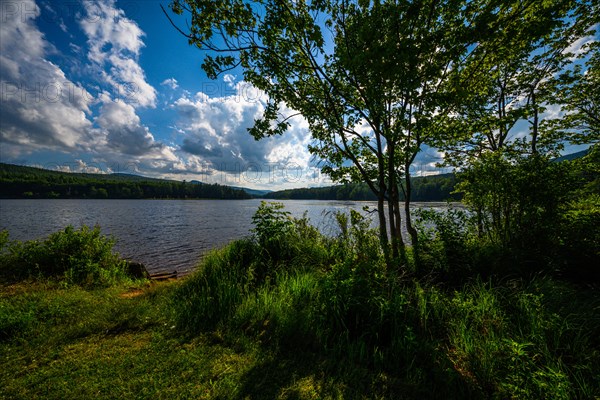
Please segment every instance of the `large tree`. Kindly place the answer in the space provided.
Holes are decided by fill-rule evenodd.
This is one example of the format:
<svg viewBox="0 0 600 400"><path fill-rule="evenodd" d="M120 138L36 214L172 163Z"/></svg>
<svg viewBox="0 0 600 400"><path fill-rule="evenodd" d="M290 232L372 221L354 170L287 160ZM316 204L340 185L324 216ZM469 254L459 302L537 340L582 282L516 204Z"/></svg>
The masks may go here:
<svg viewBox="0 0 600 400"><path fill-rule="evenodd" d="M549 106L558 107L562 105L571 111L575 105L569 94L575 89L588 94L597 91L581 76L581 65L572 66L578 60L570 51L583 41L591 38L598 20L598 7L590 0L562 0L550 2L531 2L518 0L504 3L507 11L504 15L512 15L511 20L506 22L504 31L482 46L494 46L494 51L481 52L480 56L472 58L461 73L468 73L471 79L463 81L461 102L457 109L460 123L454 124L458 134L451 140L445 140L438 144L447 151L448 160L456 165L466 166L486 152L504 152L520 155L553 152L575 137L575 129L569 132L550 129L548 118L557 118L551 113L543 114ZM529 125L529 135L523 135L521 120ZM564 95L560 97L557 82L561 83Z"/></svg>
<svg viewBox="0 0 600 400"><path fill-rule="evenodd" d="M203 67L210 78L233 69L242 69L245 80L265 92L269 99L264 114L249 131L257 138L283 133L289 126L290 115L281 115L283 106L295 110L308 121L315 142L309 149L322 160L323 170L337 180L358 180L366 182L378 199L380 239L388 263L402 258L404 245L401 233L400 191L404 190L406 224L414 246L418 236L412 225L409 211L411 195L411 167L423 144L436 143L447 133L449 116L462 95L457 89L480 73L471 59L485 60L507 45L497 34L509 28L515 32L529 28L515 23L514 18L535 13L537 7L548 2L536 0L507 4L499 0L415 0L378 1L318 0L310 2L294 0L228 0L216 2L212 0L174 0L170 9L179 14L187 13L190 19L189 29L181 31L192 44L206 51Z"/></svg>

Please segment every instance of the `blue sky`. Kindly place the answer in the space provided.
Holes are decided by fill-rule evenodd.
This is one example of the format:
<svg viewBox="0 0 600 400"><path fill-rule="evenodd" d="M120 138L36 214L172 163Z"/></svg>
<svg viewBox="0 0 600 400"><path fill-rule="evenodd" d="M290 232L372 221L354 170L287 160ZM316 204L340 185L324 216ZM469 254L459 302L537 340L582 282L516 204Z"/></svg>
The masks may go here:
<svg viewBox="0 0 600 400"><path fill-rule="evenodd" d="M1 83L1 136L0 159L5 162L78 172L126 172L158 177L204 181L267 189L314 186L331 183L312 164L307 148L310 139L306 122L298 118L286 135L257 142L245 131L264 110L265 95L233 75L226 75L215 81L207 79L201 68L202 52L189 44L170 24L162 12L159 1L125 1L99 0L81 2L36 0L17 1L1 0L2 29L0 65Z"/></svg>
<svg viewBox="0 0 600 400"><path fill-rule="evenodd" d="M256 141L246 131L263 111L266 99L264 95L235 75L226 75L215 81L209 80L201 69L202 52L189 44L170 24L160 8L161 3L166 7L169 1L61 0L0 0L1 37L0 68L0 161L77 172L125 172L165 178L194 180L273 190L284 188L327 185L332 183L315 167L307 150L310 139L307 122L300 118L293 119L290 131L280 137ZM431 171L440 154L433 149L426 149L418 158L413 172Z"/></svg>

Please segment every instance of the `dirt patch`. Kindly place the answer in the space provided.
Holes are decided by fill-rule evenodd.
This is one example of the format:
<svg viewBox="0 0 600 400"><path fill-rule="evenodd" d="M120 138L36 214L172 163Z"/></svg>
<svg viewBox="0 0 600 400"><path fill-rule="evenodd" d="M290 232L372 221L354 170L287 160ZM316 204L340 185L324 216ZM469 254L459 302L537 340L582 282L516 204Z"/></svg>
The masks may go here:
<svg viewBox="0 0 600 400"><path fill-rule="evenodd" d="M120 294L119 297L124 298L134 298L139 296L143 294L144 292L144 290L140 289L136 289L126 292Z"/></svg>

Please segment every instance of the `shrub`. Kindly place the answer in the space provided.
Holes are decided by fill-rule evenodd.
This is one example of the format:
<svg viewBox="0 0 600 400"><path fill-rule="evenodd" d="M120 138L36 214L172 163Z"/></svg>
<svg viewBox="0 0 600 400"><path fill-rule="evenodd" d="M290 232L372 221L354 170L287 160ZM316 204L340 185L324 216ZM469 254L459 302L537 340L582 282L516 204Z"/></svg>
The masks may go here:
<svg viewBox="0 0 600 400"><path fill-rule="evenodd" d="M63 230L52 234L44 241L35 240L24 242L15 241L5 245L0 256L0 269L5 277L20 279L31 277L38 277L58 279L67 284L74 284L88 287L97 286L109 286L116 283L129 280L126 272L126 262L113 252L114 239L103 236L98 226L91 228L84 226L77 230L69 226Z"/></svg>
<svg viewBox="0 0 600 400"><path fill-rule="evenodd" d="M417 213L420 238L419 249L423 268L426 273L435 271L441 275L441 279L447 282L459 280L471 274L473 267L472 245L474 241L472 218L466 211L455 209L450 209L443 211L428 209L419 209Z"/></svg>
<svg viewBox="0 0 600 400"><path fill-rule="evenodd" d="M318 230L310 224L306 214L301 218L297 219L291 217L289 212L283 210L283 203L261 203L253 218L253 223L255 227L252 231L259 250L259 263L262 267L260 272L265 278L283 269L291 270L298 269L304 269L309 267L320 266L326 263L328 258L328 251L325 244L326 240Z"/></svg>
<svg viewBox="0 0 600 400"><path fill-rule="evenodd" d="M600 282L600 229L600 194L595 194L571 203L568 210L562 216L560 226L560 256L562 260L562 269L569 278L589 282Z"/></svg>

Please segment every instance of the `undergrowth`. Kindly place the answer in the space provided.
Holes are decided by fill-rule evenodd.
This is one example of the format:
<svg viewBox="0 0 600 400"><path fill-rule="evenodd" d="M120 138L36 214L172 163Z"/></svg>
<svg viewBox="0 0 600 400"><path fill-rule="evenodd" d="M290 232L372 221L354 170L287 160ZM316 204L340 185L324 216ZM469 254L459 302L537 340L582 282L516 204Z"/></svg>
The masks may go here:
<svg viewBox="0 0 600 400"><path fill-rule="evenodd" d="M299 351L322 352L330 357L392 374L406 383L405 392L409 397L480 398L590 398L600 393L600 380L594 372L600 369L600 304L597 296L548 276L505 278L490 276L483 278L477 272L477 257L467 257L470 239L466 232L456 240L450 237L454 215L440 221L438 232L422 245L436 257L441 257L440 267L434 267L426 280L417 275L386 269L375 234L359 215L338 218L342 234L337 238L327 238L308 228L305 220L293 220L278 206L263 204L255 219L256 229L252 238L235 242L210 254L195 273L177 287L170 301L173 318L178 329L192 336L217 330L232 340L241 335L253 337L265 346L286 354ZM451 284L438 284L439 278L453 273L442 266L466 263Z"/></svg>

